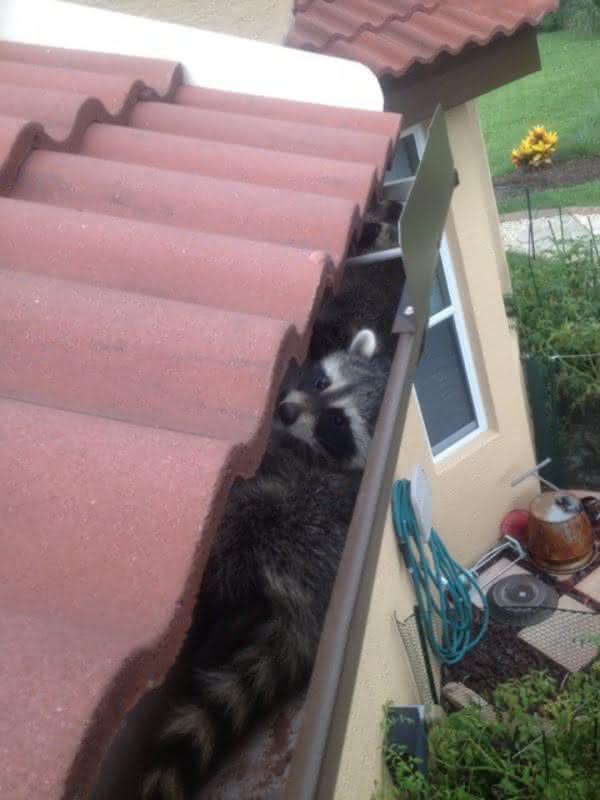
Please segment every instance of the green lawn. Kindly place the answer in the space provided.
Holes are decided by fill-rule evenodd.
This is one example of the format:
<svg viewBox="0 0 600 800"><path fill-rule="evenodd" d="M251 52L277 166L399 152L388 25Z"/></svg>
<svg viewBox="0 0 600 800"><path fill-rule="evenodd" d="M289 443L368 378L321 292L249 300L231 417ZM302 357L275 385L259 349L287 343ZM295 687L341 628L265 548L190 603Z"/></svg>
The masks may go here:
<svg viewBox="0 0 600 800"><path fill-rule="evenodd" d="M538 39L542 64L542 70L491 92L480 99L480 110L483 130L488 150L492 175L501 175L513 170L510 158L512 148L517 146L532 125L541 124L559 134L559 145L557 154L561 159L600 154L600 39L578 39L573 31L561 31L553 33L539 34Z"/></svg>
<svg viewBox="0 0 600 800"><path fill-rule="evenodd" d="M577 206L586 207L600 207L600 179L577 185L555 189L551 189L530 193L531 205L533 209L555 209L559 207ZM515 197L498 202L498 210L500 214L525 209L527 205L524 192Z"/></svg>

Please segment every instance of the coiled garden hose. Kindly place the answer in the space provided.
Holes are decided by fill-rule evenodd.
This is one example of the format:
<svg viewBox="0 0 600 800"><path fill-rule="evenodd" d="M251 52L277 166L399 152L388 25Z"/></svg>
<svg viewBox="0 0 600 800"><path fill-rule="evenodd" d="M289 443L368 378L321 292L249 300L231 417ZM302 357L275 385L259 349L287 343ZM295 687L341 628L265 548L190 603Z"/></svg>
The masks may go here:
<svg viewBox="0 0 600 800"><path fill-rule="evenodd" d="M402 552L413 581L418 604L426 635L433 652L443 663L449 665L458 663L466 653L478 644L487 630L489 615L487 600L472 573L452 559L435 530L431 530L428 542L425 542L419 530L410 498L410 482L406 480L395 481L392 496L392 511L394 528ZM475 623L470 593L473 588L478 593L482 601L483 618L480 624ZM436 617L439 623L436 627Z"/></svg>

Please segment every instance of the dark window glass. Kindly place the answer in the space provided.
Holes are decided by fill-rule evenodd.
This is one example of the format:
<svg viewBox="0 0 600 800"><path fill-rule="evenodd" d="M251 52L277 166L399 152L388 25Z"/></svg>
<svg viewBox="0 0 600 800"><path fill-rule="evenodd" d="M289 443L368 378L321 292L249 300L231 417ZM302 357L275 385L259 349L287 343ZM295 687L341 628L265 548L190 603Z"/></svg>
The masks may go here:
<svg viewBox="0 0 600 800"><path fill-rule="evenodd" d="M455 324L452 317L435 325L427 331L424 352L418 367L415 384L421 409L432 450L435 455L477 428L477 421L458 341Z"/></svg>
<svg viewBox="0 0 600 800"><path fill-rule="evenodd" d="M434 280L430 304L430 315L432 316L450 305L449 294L441 260L438 256L438 262L436 272L434 276Z"/></svg>
<svg viewBox="0 0 600 800"><path fill-rule="evenodd" d="M391 181L411 177L415 175L420 161L417 149L414 135L410 134L399 140L394 155L391 166L385 176L385 181Z"/></svg>

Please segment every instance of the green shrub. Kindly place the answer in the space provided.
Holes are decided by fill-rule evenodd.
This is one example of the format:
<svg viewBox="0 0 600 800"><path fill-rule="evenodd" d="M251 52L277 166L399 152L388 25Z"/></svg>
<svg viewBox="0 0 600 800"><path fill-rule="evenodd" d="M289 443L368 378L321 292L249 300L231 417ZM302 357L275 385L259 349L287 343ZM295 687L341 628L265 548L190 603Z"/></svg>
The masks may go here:
<svg viewBox="0 0 600 800"><path fill-rule="evenodd" d="M539 800L599 800L600 792L600 668L596 663L589 672L571 675L564 688L559 688L553 678L543 672L533 672L521 679L498 686L494 694L495 718L484 718L477 707L472 706L450 715L446 722L431 729L429 736L430 766L427 780L415 773L409 759L398 758L396 762L396 788L381 795L393 800Z"/></svg>
<svg viewBox="0 0 600 800"><path fill-rule="evenodd" d="M593 355L600 353L600 261L598 245L594 239L588 242L566 242L557 240L555 252L530 262L525 254L507 252L512 281L512 296L505 298L508 314L514 319L519 335L522 356L537 356L543 360L564 356L569 357L561 359L558 388L561 400L575 411L589 405L600 404L600 357Z"/></svg>
<svg viewBox="0 0 600 800"><path fill-rule="evenodd" d="M549 33L571 28L584 36L595 36L600 34L600 0L562 0L558 11L546 15L538 26L538 32Z"/></svg>
<svg viewBox="0 0 600 800"><path fill-rule="evenodd" d="M557 12L551 13L545 16L537 27L538 31L542 33L549 33L558 31L564 29L564 16L559 9Z"/></svg>
<svg viewBox="0 0 600 800"><path fill-rule="evenodd" d="M576 30L580 35L591 37L600 35L600 0L569 0L564 6L564 26Z"/></svg>

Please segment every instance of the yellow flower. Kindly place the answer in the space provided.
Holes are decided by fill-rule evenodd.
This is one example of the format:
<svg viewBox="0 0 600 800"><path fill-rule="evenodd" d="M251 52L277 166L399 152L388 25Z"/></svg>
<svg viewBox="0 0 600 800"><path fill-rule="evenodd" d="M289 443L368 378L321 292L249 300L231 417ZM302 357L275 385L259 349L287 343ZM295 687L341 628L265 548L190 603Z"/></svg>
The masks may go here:
<svg viewBox="0 0 600 800"><path fill-rule="evenodd" d="M552 131L547 131L542 124L536 125L529 129L526 137L522 139L519 147L512 150L511 157L513 164L517 167L525 165L529 165L536 168L543 165L551 164L551 157L555 152L558 142L558 136L556 132Z"/></svg>

